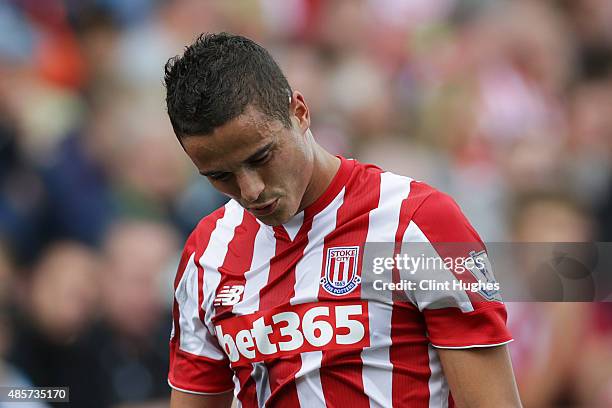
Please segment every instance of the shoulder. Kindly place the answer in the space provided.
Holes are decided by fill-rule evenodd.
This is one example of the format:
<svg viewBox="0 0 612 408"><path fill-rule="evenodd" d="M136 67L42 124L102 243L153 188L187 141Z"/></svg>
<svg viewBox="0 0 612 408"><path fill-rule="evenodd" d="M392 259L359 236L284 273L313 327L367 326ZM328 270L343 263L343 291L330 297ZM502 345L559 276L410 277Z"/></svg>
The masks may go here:
<svg viewBox="0 0 612 408"><path fill-rule="evenodd" d="M384 194L385 190L392 192L400 188L406 190L406 194L403 198L405 207L409 208L411 217L418 213L422 218L434 218L440 221L445 220L437 217L445 217L454 216L462 212L455 200L449 195L424 182L414 179L410 177L383 170L376 166L365 164L361 164L362 172L370 176L376 175L380 179L381 187L381 201L396 196L392 194L388 197Z"/></svg>
<svg viewBox="0 0 612 408"><path fill-rule="evenodd" d="M346 159L353 163L353 167L351 172L351 176L349 182L357 183L370 182L374 179L379 178L380 174L384 172L384 170L374 164L361 162L355 159Z"/></svg>
<svg viewBox="0 0 612 408"><path fill-rule="evenodd" d="M415 210L420 209L420 212L426 213L451 215L460 210L459 206L451 196L438 190L425 182L415 180L409 176L401 175L385 170L373 164L359 162L355 159L355 170L351 178L350 182L369 185L375 183L380 183L381 189L393 190L400 187L408 189L408 193L405 198ZM385 195L381 199L385 200Z"/></svg>
<svg viewBox="0 0 612 408"><path fill-rule="evenodd" d="M351 191L355 196L363 195L370 196L373 194L380 195L380 204L386 204L390 201L396 201L399 199L405 199L406 195L400 197L397 193L401 190L406 194L413 179L409 177L399 175L385 170L376 165L357 161L358 160L351 159L355 164L349 180L348 180L346 188Z"/></svg>
<svg viewBox="0 0 612 408"><path fill-rule="evenodd" d="M450 195L440 191L423 182L413 181L408 198L409 205L412 210L410 215L411 221L415 223L432 241L465 242L480 241L478 234L470 223L457 203Z"/></svg>
<svg viewBox="0 0 612 408"><path fill-rule="evenodd" d="M461 209L453 198L448 194L438 190L424 182L412 180L410 187L410 192L408 199L414 207L415 215L419 215L421 219L433 218L441 222L448 220L449 217L455 217L461 213Z"/></svg>
<svg viewBox="0 0 612 408"><path fill-rule="evenodd" d="M201 247L209 241L214 231L219 231L229 229L234 229L236 225L240 224L244 216L251 216L234 200L229 200L226 204L201 219L191 233L186 242L186 246L189 245L196 247Z"/></svg>
<svg viewBox="0 0 612 408"><path fill-rule="evenodd" d="M402 200L400 217L407 223L413 223L428 236L430 240L442 240L450 242L454 241L459 242L479 240L478 235L463 213L462 209L450 195L439 190L424 182L383 170L376 166L360 164L361 171L371 177L375 173L380 181L380 207L397 205L398 200Z"/></svg>
<svg viewBox="0 0 612 408"><path fill-rule="evenodd" d="M219 255L218 249L230 240L234 236L236 227L241 224L245 211L236 201L230 200L223 206L202 218L190 234L185 242L179 263L179 267L175 279L175 287L176 287L187 269L196 267L199 264L205 263Z"/></svg>

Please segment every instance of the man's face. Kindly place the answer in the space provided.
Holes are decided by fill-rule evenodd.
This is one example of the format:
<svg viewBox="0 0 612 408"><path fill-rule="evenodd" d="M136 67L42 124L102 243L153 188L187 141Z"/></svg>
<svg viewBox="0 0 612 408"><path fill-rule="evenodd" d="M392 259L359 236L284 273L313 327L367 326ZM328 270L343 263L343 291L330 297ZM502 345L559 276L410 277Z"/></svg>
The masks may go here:
<svg viewBox="0 0 612 408"><path fill-rule="evenodd" d="M303 208L302 200L307 187L311 179L313 167L313 152L306 133L308 126L307 109L304 117L300 115L298 106L298 116L292 116L292 128L286 128L281 121L269 117L252 106L248 106L244 113L214 130L211 134L182 137L182 143L186 152L198 169L201 174L205 175L216 189L235 200L265 224L273 226L285 223Z"/></svg>

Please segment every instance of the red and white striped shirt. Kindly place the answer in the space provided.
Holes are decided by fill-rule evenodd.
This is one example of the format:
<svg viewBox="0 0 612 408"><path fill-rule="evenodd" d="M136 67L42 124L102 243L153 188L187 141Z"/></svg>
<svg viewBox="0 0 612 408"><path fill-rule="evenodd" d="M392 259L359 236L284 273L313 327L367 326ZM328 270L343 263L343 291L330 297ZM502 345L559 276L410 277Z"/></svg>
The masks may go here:
<svg viewBox="0 0 612 408"><path fill-rule="evenodd" d="M202 220L186 242L175 281L169 384L178 390L196 393L218 393L233 390L240 406L325 407L444 407L453 404L435 347L461 348L498 345L512 340L505 326L506 314L504 304L498 301L472 302L474 294L468 294L454 305L435 306L432 302L409 301L385 300L371 297L361 288L362 258L359 251L365 242L430 243L442 258L445 247L436 244L447 242L465 242L475 251L483 251L484 245L452 199L423 183L387 172L373 166L342 158L340 169L323 195L315 202L282 226L271 227L262 223L233 200ZM338 289L328 281L350 281L351 285Z"/></svg>

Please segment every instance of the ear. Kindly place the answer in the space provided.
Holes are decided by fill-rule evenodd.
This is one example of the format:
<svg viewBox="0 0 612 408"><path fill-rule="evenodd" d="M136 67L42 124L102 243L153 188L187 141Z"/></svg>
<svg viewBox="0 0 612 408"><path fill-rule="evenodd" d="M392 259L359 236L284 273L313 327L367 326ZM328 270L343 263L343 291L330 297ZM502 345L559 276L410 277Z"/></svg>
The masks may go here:
<svg viewBox="0 0 612 408"><path fill-rule="evenodd" d="M293 91L291 96L290 107L290 112L292 115L292 119L304 134L309 128L310 126L310 120L309 109L306 103L303 95L298 91Z"/></svg>

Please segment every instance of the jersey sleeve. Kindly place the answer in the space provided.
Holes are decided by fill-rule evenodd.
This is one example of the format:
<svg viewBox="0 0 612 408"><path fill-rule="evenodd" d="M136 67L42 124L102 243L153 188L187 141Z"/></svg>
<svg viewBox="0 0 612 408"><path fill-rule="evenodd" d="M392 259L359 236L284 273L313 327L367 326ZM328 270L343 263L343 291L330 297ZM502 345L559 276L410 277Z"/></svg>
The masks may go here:
<svg viewBox="0 0 612 408"><path fill-rule="evenodd" d="M168 378L168 382L171 387L180 391L201 394L209 394L226 392L234 388L233 373L229 365L229 361L221 349L216 338L205 324L204 311L200 306L202 302L202 269L198 261L198 248L195 232L189 238L183 251L174 283L173 322L170 344L170 362Z"/></svg>
<svg viewBox="0 0 612 408"><path fill-rule="evenodd" d="M506 326L507 313L498 291L476 290L461 290L467 285L483 280L491 284L495 283L485 246L456 203L451 197L422 183L413 182L413 189L420 193L422 200L416 208L412 217L412 233L420 235L420 240L430 246L432 253L445 261L444 271L459 288L446 291L430 292L421 297L417 292L416 300L417 306L423 314L429 338L433 346L443 348L465 348L495 346L511 342L512 338ZM470 270L456 260L477 260L482 268Z"/></svg>

